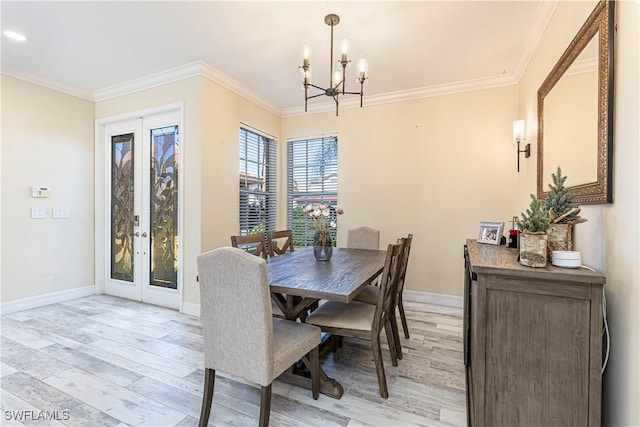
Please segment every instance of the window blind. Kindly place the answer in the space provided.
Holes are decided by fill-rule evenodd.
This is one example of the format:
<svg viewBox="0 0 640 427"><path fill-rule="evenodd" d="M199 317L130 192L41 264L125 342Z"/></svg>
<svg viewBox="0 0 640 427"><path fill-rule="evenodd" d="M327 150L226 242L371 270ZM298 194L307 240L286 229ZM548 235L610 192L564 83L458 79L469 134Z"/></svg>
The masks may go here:
<svg viewBox="0 0 640 427"><path fill-rule="evenodd" d="M277 149L275 140L245 128L240 127L239 136L239 220L240 234L249 234L255 232L275 230L276 225L277 203L276 169L277 161Z"/></svg>
<svg viewBox="0 0 640 427"><path fill-rule="evenodd" d="M328 136L306 139L292 140L288 141L287 150L288 167L287 178L287 225L293 232L294 246L308 246L313 244L313 236L315 231L311 226L302 210L305 205L322 203L335 208L337 204L338 190L338 167L337 136ZM336 229L332 229L332 236L335 243Z"/></svg>

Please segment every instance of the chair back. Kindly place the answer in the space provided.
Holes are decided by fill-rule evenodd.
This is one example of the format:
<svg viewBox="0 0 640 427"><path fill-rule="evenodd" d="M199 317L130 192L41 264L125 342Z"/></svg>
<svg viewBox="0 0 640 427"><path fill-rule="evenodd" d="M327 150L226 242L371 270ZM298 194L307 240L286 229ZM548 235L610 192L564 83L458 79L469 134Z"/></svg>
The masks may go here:
<svg viewBox="0 0 640 427"><path fill-rule="evenodd" d="M398 239L398 243L403 243L403 252L401 260L400 273L398 279L398 283L396 291L396 298L402 298L402 294L404 286L405 279L408 262L412 241L413 235L409 233L408 237Z"/></svg>
<svg viewBox="0 0 640 427"><path fill-rule="evenodd" d="M388 244L388 247L383 271L379 282L379 289L373 323L373 327L379 330L385 325L392 308L395 309L393 305L399 278L404 243Z"/></svg>
<svg viewBox="0 0 640 427"><path fill-rule="evenodd" d="M361 226L347 231L347 236L346 247L354 249L369 249L378 250L380 243L380 234L379 230L366 226Z"/></svg>
<svg viewBox="0 0 640 427"><path fill-rule="evenodd" d="M267 250L265 244L265 232L259 232L245 235L239 235L231 236L231 245L234 247L243 249L247 252L265 259L267 258Z"/></svg>
<svg viewBox="0 0 640 427"><path fill-rule="evenodd" d="M273 340L273 329L270 292L265 260L249 254L238 248L224 247L197 256L197 265L200 282L201 315L204 343L205 368L222 371L262 385L268 385L272 382L273 362L272 344Z"/></svg>
<svg viewBox="0 0 640 427"><path fill-rule="evenodd" d="M273 231L268 233L268 242L269 256L271 257L284 254L288 251L292 252L294 251L293 238L292 230L282 230L278 231ZM279 243L278 245L278 239L285 239Z"/></svg>

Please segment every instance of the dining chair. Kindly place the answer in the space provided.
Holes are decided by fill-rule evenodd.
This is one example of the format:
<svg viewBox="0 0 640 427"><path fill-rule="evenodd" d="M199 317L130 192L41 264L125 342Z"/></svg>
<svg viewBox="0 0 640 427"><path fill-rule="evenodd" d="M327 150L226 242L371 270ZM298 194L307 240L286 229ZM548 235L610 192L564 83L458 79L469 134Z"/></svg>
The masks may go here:
<svg viewBox="0 0 640 427"><path fill-rule="evenodd" d="M237 235L231 236L231 244L233 247L240 248L255 255L266 259L268 253L265 244L265 232L259 232L243 235Z"/></svg>
<svg viewBox="0 0 640 427"><path fill-rule="evenodd" d="M380 392L382 398L388 398L388 392L381 349L380 334L384 328L387 338L393 366L397 366L397 361L390 317L393 299L400 272L400 260L403 248L403 244L389 244L386 255L384 267L380 282L378 300L376 305L359 302L344 303L333 301L328 301L309 314L305 320L306 324L312 324L320 327L323 331L339 337L352 337L370 340L374 359Z"/></svg>
<svg viewBox="0 0 640 427"><path fill-rule="evenodd" d="M315 326L272 317L270 300L271 300L265 260L247 253L238 248L222 247L197 256L197 267L200 280L201 315L204 344L205 381L199 427L207 426L211 408L216 370L259 384L261 388L261 396L259 426L268 426L271 400L271 385L273 380L301 359L310 371L313 398L317 400L319 395L319 359L320 329Z"/></svg>
<svg viewBox="0 0 640 427"><path fill-rule="evenodd" d="M281 230L279 231L273 231L268 233L268 240L267 238L269 252L269 256L272 257L286 253L288 251L293 252L294 250L292 230ZM279 239L285 239L281 241Z"/></svg>
<svg viewBox="0 0 640 427"><path fill-rule="evenodd" d="M265 232L258 232L245 235L237 235L231 236L231 243L233 247L240 248L256 256L266 259L267 257L267 250L265 244ZM285 315L281 308L272 300L272 310L273 316L284 319Z"/></svg>
<svg viewBox="0 0 640 427"><path fill-rule="evenodd" d="M376 229L366 226L361 226L356 228L347 230L347 234L346 247L354 249L369 249L378 250L380 243L380 231Z"/></svg>
<svg viewBox="0 0 640 427"><path fill-rule="evenodd" d="M390 319L393 330L397 359L403 359L401 344L399 337L399 329L395 313L397 307L401 321L405 338L409 338L409 331L403 304L403 291L406 273L412 241L413 234L409 234L407 238L399 238L397 242L402 242L403 246L403 251L401 261L401 267L392 309L392 315ZM353 299L353 300L373 305L377 303L379 288L372 286L368 286Z"/></svg>

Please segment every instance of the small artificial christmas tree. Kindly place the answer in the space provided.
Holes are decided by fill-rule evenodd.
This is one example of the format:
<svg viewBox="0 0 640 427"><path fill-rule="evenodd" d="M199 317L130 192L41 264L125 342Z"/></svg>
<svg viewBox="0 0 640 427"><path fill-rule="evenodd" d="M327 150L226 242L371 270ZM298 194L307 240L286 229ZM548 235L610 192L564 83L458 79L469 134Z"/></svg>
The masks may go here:
<svg viewBox="0 0 640 427"><path fill-rule="evenodd" d="M552 174L552 179L553 183L548 185L550 189L545 201L545 207L548 211L550 222L558 224L575 224L587 221L578 215L580 211L579 207L572 203L572 198L564 184L567 178L566 176L562 176L561 168L558 166L556 174Z"/></svg>
<svg viewBox="0 0 640 427"><path fill-rule="evenodd" d="M545 208L544 203L531 194L531 200L530 207L523 213L521 215L522 220L518 222L519 231L535 234L543 234L547 232L550 222L548 212Z"/></svg>
<svg viewBox="0 0 640 427"><path fill-rule="evenodd" d="M517 223L522 233L520 236L520 264L531 267L546 267L548 258L547 251L547 245L548 237L546 233L549 228L549 220L548 211L545 209L544 202L538 199L531 193L531 202L529 207L526 212L521 214L522 220Z"/></svg>

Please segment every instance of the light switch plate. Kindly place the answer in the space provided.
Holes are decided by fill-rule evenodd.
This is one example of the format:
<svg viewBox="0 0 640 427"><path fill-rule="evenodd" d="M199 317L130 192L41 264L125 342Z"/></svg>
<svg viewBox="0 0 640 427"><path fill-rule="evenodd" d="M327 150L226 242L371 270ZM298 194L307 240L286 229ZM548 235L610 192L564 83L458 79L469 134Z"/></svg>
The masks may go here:
<svg viewBox="0 0 640 427"><path fill-rule="evenodd" d="M46 214L46 208L42 207L32 207L31 210L31 218L34 219L43 219L47 217Z"/></svg>
<svg viewBox="0 0 640 427"><path fill-rule="evenodd" d="M53 218L56 219L70 218L70 208L53 208L52 213Z"/></svg>

